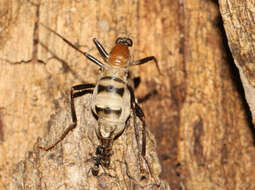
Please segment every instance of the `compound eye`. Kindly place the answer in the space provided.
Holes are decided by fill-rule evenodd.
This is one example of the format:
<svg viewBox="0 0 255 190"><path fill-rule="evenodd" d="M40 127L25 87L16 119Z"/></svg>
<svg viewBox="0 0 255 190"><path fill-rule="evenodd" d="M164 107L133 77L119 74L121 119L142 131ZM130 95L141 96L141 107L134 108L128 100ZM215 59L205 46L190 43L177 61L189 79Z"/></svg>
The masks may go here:
<svg viewBox="0 0 255 190"><path fill-rule="evenodd" d="M129 38L127 38L126 41L127 45L131 47L133 43L131 39Z"/></svg>
<svg viewBox="0 0 255 190"><path fill-rule="evenodd" d="M117 44L121 44L119 43L126 45L126 46L130 46L131 48L132 44L133 44L131 39L129 38L124 38L120 37L118 38L117 38L115 43Z"/></svg>
<svg viewBox="0 0 255 190"><path fill-rule="evenodd" d="M124 38L118 37L115 42L117 44L122 43L123 39Z"/></svg>

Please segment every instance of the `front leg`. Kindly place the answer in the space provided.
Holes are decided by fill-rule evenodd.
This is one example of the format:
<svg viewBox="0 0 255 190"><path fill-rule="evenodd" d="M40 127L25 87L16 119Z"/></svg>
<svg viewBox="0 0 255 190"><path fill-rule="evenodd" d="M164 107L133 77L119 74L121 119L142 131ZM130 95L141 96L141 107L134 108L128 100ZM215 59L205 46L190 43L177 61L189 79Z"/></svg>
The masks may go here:
<svg viewBox="0 0 255 190"><path fill-rule="evenodd" d="M142 59L136 61L135 60L133 64L131 64L131 66L134 65L139 65L144 64L150 61L154 61L154 62L156 65L158 71L161 76L162 74L159 67L157 59L153 56L148 56L150 57L146 57Z"/></svg>
<svg viewBox="0 0 255 190"><path fill-rule="evenodd" d="M106 62L109 58L109 55L108 54L104 48L96 38L94 38L93 41L95 44L100 54L103 58Z"/></svg>
<svg viewBox="0 0 255 190"><path fill-rule="evenodd" d="M44 147L38 146L38 148L43 150L48 151L52 149L53 148L65 138L68 133L76 127L77 123L77 119L74 102L74 98L83 96L84 95L89 93L92 94L93 92L93 88L96 86L93 84L80 84L82 85L77 85L72 87L71 90L70 97L71 95L71 109L72 121L73 123L69 125L69 126L64 132L58 140L53 144L48 147Z"/></svg>

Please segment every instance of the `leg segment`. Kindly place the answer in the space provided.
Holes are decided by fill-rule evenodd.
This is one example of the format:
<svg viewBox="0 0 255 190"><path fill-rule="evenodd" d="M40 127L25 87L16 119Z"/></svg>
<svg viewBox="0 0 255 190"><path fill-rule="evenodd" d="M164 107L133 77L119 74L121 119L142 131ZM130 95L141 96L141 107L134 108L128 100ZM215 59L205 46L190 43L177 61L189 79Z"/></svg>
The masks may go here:
<svg viewBox="0 0 255 190"><path fill-rule="evenodd" d="M144 64L152 60L155 62L157 69L160 75L162 75L158 64L157 59L153 56L148 56L150 57L146 57L142 59L136 61L131 65L139 65Z"/></svg>
<svg viewBox="0 0 255 190"><path fill-rule="evenodd" d="M145 157L146 153L146 131L145 126L146 128L145 118L144 114L140 106L136 103L135 104L135 112L138 117L139 117L143 124L142 137L142 156Z"/></svg>
<svg viewBox="0 0 255 190"><path fill-rule="evenodd" d="M149 169L150 174L151 174L151 170L148 163L147 159L145 158L146 150L146 144L145 121L144 115L140 107L136 104L133 90L130 86L128 86L129 92L130 90L131 98L131 107L134 114L134 121L135 135L138 146L139 154L141 154L141 155L145 161ZM142 152L140 152L139 139L139 132L138 128L136 124L136 116L138 116L141 120L143 123L143 127L142 136L143 134L142 141ZM140 165L140 169L142 174L142 178L144 178L145 174L145 170L141 164L141 159L139 159ZM139 156L140 158L140 155Z"/></svg>
<svg viewBox="0 0 255 190"><path fill-rule="evenodd" d="M135 120L136 116L138 116L142 122L143 123L142 138L142 156L145 157L146 153L146 128L145 130L146 125L145 116L140 106L135 102L135 98L133 89L129 86L128 86L131 96L131 107L135 116L134 119L134 125L135 129L136 137L137 142L139 142L139 131L136 125L136 121ZM147 100L150 96L152 95L148 95L149 97L145 97Z"/></svg>
<svg viewBox="0 0 255 190"><path fill-rule="evenodd" d="M142 97L138 97L137 100L138 103L142 103L146 101L152 97L153 96L157 94L157 90L155 89L151 91L146 94L146 95Z"/></svg>
<svg viewBox="0 0 255 190"><path fill-rule="evenodd" d="M96 38L94 38L93 41L95 44L100 54L103 58L104 60L108 60L109 56L107 52L106 52L104 48Z"/></svg>
<svg viewBox="0 0 255 190"><path fill-rule="evenodd" d="M138 146L139 151L140 151L139 144L139 131L137 126L136 125L136 118L135 103L135 99L134 92L132 88L133 87L128 86L129 91L131 96L131 108L133 112L134 116L134 121L135 135Z"/></svg>
<svg viewBox="0 0 255 190"><path fill-rule="evenodd" d="M148 168L149 172L151 176L157 184L157 182L155 178L152 173L152 171L150 167L149 163L145 156L146 154L146 131L145 127L146 127L145 117L143 112L139 105L135 102L134 94L133 89L129 86L128 85L129 92L130 90L131 98L131 105L133 112L135 116L134 117L134 122L135 122L135 121L135 117L138 116L141 120L143 124L142 137L142 152L140 153L142 156L145 161ZM142 174L142 178L140 179L144 179L145 177L145 171L141 164L141 160L139 158L140 164L140 169ZM135 123L134 124L135 127L136 139L139 146L138 136L139 134L138 129ZM140 150L138 151L140 152Z"/></svg>
<svg viewBox="0 0 255 190"><path fill-rule="evenodd" d="M155 89L152 90L142 97L139 97L135 98L137 103L139 104L145 102L153 96L157 94L157 90ZM140 77L132 77L132 74L129 70L128 77L130 77L131 82L128 84L132 84L129 86L132 86L134 90L135 91L139 86L141 82L141 81Z"/></svg>
<svg viewBox="0 0 255 190"><path fill-rule="evenodd" d="M48 151L55 147L55 146L65 138L68 133L76 127L77 123L77 119L74 102L74 98L82 96L89 93L93 93L93 88L96 86L93 84L80 84L82 85L77 85L72 87L71 90L71 111L72 119L73 123L69 125L69 126L64 132L60 138L53 144L46 148L47 147L44 147L38 146L38 148L43 150Z"/></svg>
<svg viewBox="0 0 255 190"><path fill-rule="evenodd" d="M128 86L131 94L132 111L133 110L135 116L134 117L138 116L142 122L143 123L142 138L142 150L141 154L144 160L145 161L149 171L149 173L156 183L157 184L158 184L153 174L148 161L145 156L146 154L146 131L145 127L146 127L145 117L143 112L139 105L135 102L133 89L132 88ZM142 176L141 180L145 178L145 171L141 165L140 164ZM136 135L136 140L138 140L138 130L135 123L134 123ZM138 145L139 144L138 142L140 141L137 141Z"/></svg>

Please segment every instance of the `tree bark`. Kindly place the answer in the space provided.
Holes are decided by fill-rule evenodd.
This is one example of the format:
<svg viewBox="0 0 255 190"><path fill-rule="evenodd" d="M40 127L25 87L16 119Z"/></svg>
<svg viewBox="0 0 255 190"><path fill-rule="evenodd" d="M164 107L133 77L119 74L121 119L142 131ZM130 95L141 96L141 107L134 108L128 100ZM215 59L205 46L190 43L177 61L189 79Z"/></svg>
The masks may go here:
<svg viewBox="0 0 255 190"><path fill-rule="evenodd" d="M136 4L129 4L129 0L123 4L107 1L108 5L120 13L106 21L104 13L98 21L96 14L101 14L105 4L92 2L83 8L88 12L83 15L82 3L75 4L58 1L56 5L49 1L14 1L11 6L7 0L2 6L6 6L7 16L11 17L2 36L6 38L16 38L11 42L2 40L5 46L1 54L2 65L2 81L7 80L7 84L2 83L3 89L3 95L1 101L4 102L10 90L14 90L15 97L9 97L2 109L3 121L3 134L1 133L3 141L3 150L1 155L5 155L1 161L2 175L1 188L18 189L57 189L61 187L67 189L88 189L92 188L101 189L170 189L167 183L159 179L161 169L156 152L156 144L153 136L147 130L147 151L146 158L147 164L138 152L138 145L133 141L135 136L131 123L120 138L114 142L110 169L101 168L100 178L92 176L91 167L94 162L95 150L99 142L95 135L93 120L91 114L87 117L85 113L85 109L90 113L91 100L78 100L77 111L79 119L78 127L68 134L75 146L70 148L67 142L67 152L63 151L66 148L55 149L50 152L44 153L36 148L41 142L34 143L38 136L42 136L43 128L49 139L45 145L52 143L60 136L70 123L69 102L70 87L78 83L96 81L98 68L89 63L79 64L86 60L76 52L51 32L42 27L41 23L57 31L55 21L63 24L60 33L81 48L95 55L96 49L92 50L92 38L97 37L103 45L107 43L100 39L100 35L94 35L99 31L103 34L107 34L111 42L104 47L109 51L119 33L127 34L126 21L121 17L127 4L131 9L131 13ZM79 29L68 34L79 35L76 39L64 34L65 25L70 25L70 29L79 23L83 23ZM33 147L33 151L28 151L24 159L15 166L15 162L21 159L26 151ZM20 119L12 121L8 114L15 116L21 115ZM140 172L140 167L145 169L145 180ZM117 26L113 29L109 28L110 23ZM63 11L65 15L63 19L59 12ZM52 112L58 112L49 120ZM12 134L11 128L15 129L16 134ZM18 41L27 43L18 43L18 47L14 46ZM16 13L17 17L13 18L12 12ZM88 38L88 30L93 30ZM93 14L88 10L96 10ZM13 151L7 151L11 146ZM17 22L21 26L14 26ZM77 32L81 28L84 32ZM65 147L65 139L62 146ZM7 32L12 29L16 31ZM125 13L125 18L129 14ZM73 55L69 57L69 52ZM6 77L5 72L9 72ZM3 20L7 21L5 16ZM55 47L53 45L60 43ZM61 50L59 53L56 49ZM80 77L85 74L85 77Z"/></svg>
<svg viewBox="0 0 255 190"><path fill-rule="evenodd" d="M43 141L39 140L34 146L34 149L26 154L25 160L18 163L13 175L12 181L9 187L10 190L21 189L103 189L107 189L111 190L118 189L155 189L170 190L169 185L165 182L159 179L159 175L161 171L161 167L156 152L156 143L154 137L147 130L147 139L146 143L147 149L146 159L148 163L141 157L136 140L132 117L129 121L128 127L118 139L114 141L110 165L109 169L101 166L98 176L92 176L92 168L95 163L94 159L96 147L100 144L95 133L95 127L97 123L91 112L91 95L88 95L75 101L78 121L77 127L71 131L62 142L51 150L46 152L38 149L38 146L47 147L55 142L61 136L63 132L71 122L71 111L62 111L52 116L49 122L49 131L47 136ZM141 138L142 122L137 122ZM141 169L145 169L145 175L141 173Z"/></svg>
<svg viewBox="0 0 255 190"><path fill-rule="evenodd" d="M20 181L26 182L26 188L42 188L54 182L64 189L91 187L103 188L102 187L113 188L123 184L125 188L157 187L153 183L161 184L160 188L168 188L158 177L160 170L155 153L154 135L158 145L157 150L162 166L161 178L166 179L172 189L198 190L213 189L255 189L254 180L255 153L253 132L239 77L227 45L218 6L214 1L191 0L131 1L127 0L117 1L49 1L5 0L0 2L0 59L0 86L1 90L0 99L0 189L19 187ZM92 128L94 120L89 110L89 95L76 102L80 114L79 125L55 148L50 152L39 151L32 148L39 144L48 145L58 138L70 123L69 104L69 94L71 86L85 82L95 83L98 67L92 64L55 35L37 23L42 23L59 33L82 49L99 58L92 41L95 36L109 52L113 46L115 39L120 36L127 36L133 39L132 56L135 60L152 55L157 57L163 76L159 75L153 63L132 68L132 75L141 77L141 83L135 93L137 98L153 90L157 89L157 94L142 104L148 126L147 156L156 180L147 175L147 180L143 181L139 180L138 163L133 161L138 159L132 124L114 144L114 154L111 159L111 168L105 171L115 177L105 175L95 178L89 170L93 163L87 160L94 155L98 141ZM250 64L247 70L242 68L250 84L254 86L247 74L252 69ZM220 1L223 20L226 14ZM108 184L102 183L102 179L107 179ZM43 141L37 141L38 137L42 137ZM246 56L241 48L241 55ZM233 52L234 60L238 60Z"/></svg>
<svg viewBox="0 0 255 190"><path fill-rule="evenodd" d="M246 1L222 0L219 1L221 10L222 18L224 22L224 26L228 40L228 43L236 65L239 71L240 76L245 92L245 96L251 112L253 120L253 124L255 124L255 100L254 96L255 92L255 55L254 57L255 48L254 41L255 43L254 33L254 29L255 25L254 20L254 11L255 5L254 1L250 0Z"/></svg>

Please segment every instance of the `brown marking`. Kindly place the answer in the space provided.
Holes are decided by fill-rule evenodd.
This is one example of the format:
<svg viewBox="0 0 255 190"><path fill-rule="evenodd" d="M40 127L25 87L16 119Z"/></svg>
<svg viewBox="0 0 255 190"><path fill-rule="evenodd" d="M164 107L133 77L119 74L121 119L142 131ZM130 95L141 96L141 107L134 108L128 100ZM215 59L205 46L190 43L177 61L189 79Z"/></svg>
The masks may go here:
<svg viewBox="0 0 255 190"><path fill-rule="evenodd" d="M130 56L128 46L127 46L123 44L116 44L113 48L110 53L110 56L108 64L112 66L123 67L127 67L128 65Z"/></svg>
<svg viewBox="0 0 255 190"><path fill-rule="evenodd" d="M193 126L194 128L193 134L194 136L194 154L196 158L197 162L199 165L203 165L204 164L203 147L201 143L201 137L203 134L203 120L200 118L199 120L195 122Z"/></svg>
<svg viewBox="0 0 255 190"><path fill-rule="evenodd" d="M33 5L36 7L36 11L35 16L36 14L35 21L33 31L33 44L32 57L31 61L35 63L38 61L39 62L40 62L38 58L38 50L39 34L39 30L40 14L40 4L34 4L32 2L32 6Z"/></svg>
<svg viewBox="0 0 255 190"><path fill-rule="evenodd" d="M0 119L0 142L3 142L4 141L4 137L3 126L3 122L1 117Z"/></svg>
<svg viewBox="0 0 255 190"><path fill-rule="evenodd" d="M221 149L221 156L222 154L221 159L221 164L223 165L227 164L228 160L228 149L226 144L224 143Z"/></svg>

